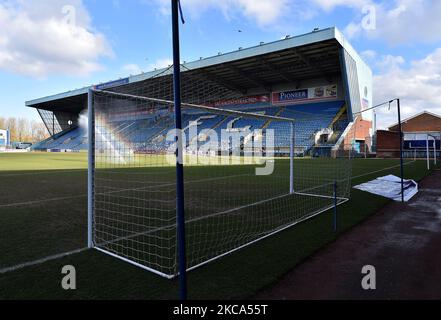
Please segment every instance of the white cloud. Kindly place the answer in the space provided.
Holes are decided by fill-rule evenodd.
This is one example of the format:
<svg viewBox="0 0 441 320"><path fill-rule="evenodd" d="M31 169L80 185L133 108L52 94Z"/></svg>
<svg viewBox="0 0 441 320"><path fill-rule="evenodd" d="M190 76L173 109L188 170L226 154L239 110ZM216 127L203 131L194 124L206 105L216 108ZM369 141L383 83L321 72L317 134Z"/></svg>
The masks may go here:
<svg viewBox="0 0 441 320"><path fill-rule="evenodd" d="M432 43L441 40L441 1L437 0L386 0L374 2L367 0L313 0L322 10L329 11L338 7L345 7L354 8L356 15L356 19L349 23L344 30L346 35L350 38L361 36L365 36L374 39L383 39L388 43L392 45L397 45L409 43ZM363 28L362 21L369 14L362 9L366 10L366 6L370 6L375 9L376 26L372 29Z"/></svg>
<svg viewBox="0 0 441 320"><path fill-rule="evenodd" d="M142 73L142 70L139 65L135 64L128 64L122 67L123 71L127 74L133 75L137 75Z"/></svg>
<svg viewBox="0 0 441 320"><path fill-rule="evenodd" d="M342 6L357 8L362 8L363 6L372 4L372 0L313 0L312 2L314 3L322 9L326 11L330 11L337 7Z"/></svg>
<svg viewBox="0 0 441 320"><path fill-rule="evenodd" d="M149 65L149 71L156 69L160 69L169 67L169 66L173 65L173 59L169 58L162 58L164 59L159 59L157 60L153 63Z"/></svg>
<svg viewBox="0 0 441 320"><path fill-rule="evenodd" d="M395 70L399 70L400 66L404 64L405 60L402 56L384 55L381 60L376 62L377 67L381 70L386 70L390 72L390 71Z"/></svg>
<svg viewBox="0 0 441 320"><path fill-rule="evenodd" d="M403 68L404 59L401 57L386 56L383 61L391 61L399 63L392 63L389 69L382 72L374 77L374 89L375 103L379 103L385 101L395 98L400 98L402 103L403 111L403 117L408 117L425 110L441 115L441 48L440 47L423 59L411 62L409 68ZM386 124L396 121L396 117ZM384 116L386 110L380 110Z"/></svg>
<svg viewBox="0 0 441 320"><path fill-rule="evenodd" d="M396 0L396 6L388 11L384 12L380 11L380 15L378 19L378 30L372 35L375 37L383 37L393 44L404 44L410 42L435 42L441 40L441 1L437 0Z"/></svg>
<svg viewBox="0 0 441 320"><path fill-rule="evenodd" d="M0 69L15 73L41 78L51 74L85 75L101 69L98 59L103 56L110 56L112 52L104 36L97 32L92 31L90 16L80 0L69 0L69 2L57 0L41 0L37 1L25 0L13 0L0 3Z"/></svg>
<svg viewBox="0 0 441 320"><path fill-rule="evenodd" d="M357 35L362 31L361 23L350 22L344 29L344 34L350 39L354 38Z"/></svg>
<svg viewBox="0 0 441 320"><path fill-rule="evenodd" d="M212 9L221 11L224 16L228 19L237 16L245 17L247 19L255 22L260 26L269 26L269 25L277 22L288 10L293 4L293 3L288 0L221 0L187 0L182 2L182 6L184 10L184 15L189 14L194 17L198 17L205 13L208 10ZM160 7L160 13L169 14L170 10L170 0L156 0Z"/></svg>
<svg viewBox="0 0 441 320"><path fill-rule="evenodd" d="M267 25L277 20L288 7L288 2L285 0L274 0L270 1L264 0L239 0L239 5L244 11L245 16L256 20L259 25Z"/></svg>
<svg viewBox="0 0 441 320"><path fill-rule="evenodd" d="M163 59L158 59L152 63L147 66L145 70L144 71L142 67L137 64L133 63L127 64L122 67L123 76L133 75L137 75L141 74L145 71L149 72L150 71L171 67L169 66L173 65L173 60L169 58L161 58Z"/></svg>
<svg viewBox="0 0 441 320"><path fill-rule="evenodd" d="M394 45L398 44L427 42L431 43L441 40L441 0L435 0L221 0L186 0L182 2L185 16L200 17L209 10L218 10L228 19L246 19L255 23L259 26L265 28L271 27L275 28L280 27L284 29L294 26L300 21L309 20L317 16L322 12L329 13L336 8L347 8L352 9L354 18L344 29L346 35L350 38L361 36L372 38L384 39L390 44ZM170 14L170 0L154 0L159 6L159 12ZM369 21L372 8L375 12L375 28L371 30L362 23ZM147 3L151 1L143 0Z"/></svg>
<svg viewBox="0 0 441 320"><path fill-rule="evenodd" d="M122 67L123 76L132 75L137 75L141 74L145 71L149 72L150 71L166 68L167 68L173 65L173 60L170 58L161 58L163 59L158 59L156 60L152 63L147 66L145 70L144 70L137 64L133 63L127 64Z"/></svg>
<svg viewBox="0 0 441 320"><path fill-rule="evenodd" d="M366 60L370 61L377 57L377 52L373 50L366 50L362 52L361 53L362 58L366 59Z"/></svg>

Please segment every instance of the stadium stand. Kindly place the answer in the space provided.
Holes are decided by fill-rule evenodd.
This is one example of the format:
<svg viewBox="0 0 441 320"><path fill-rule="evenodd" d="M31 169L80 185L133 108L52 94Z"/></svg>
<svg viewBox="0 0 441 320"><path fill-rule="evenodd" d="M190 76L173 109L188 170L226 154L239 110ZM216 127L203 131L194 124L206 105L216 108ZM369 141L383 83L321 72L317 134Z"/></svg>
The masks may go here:
<svg viewBox="0 0 441 320"><path fill-rule="evenodd" d="M247 112L298 119L296 131L295 145L304 148L304 153L308 153L314 146L332 147L337 142L349 123L345 110L345 101L334 101L291 106L273 107L267 104L259 106L245 106L238 105L230 107L232 109ZM111 121L112 134L122 134L130 139L136 151L149 151L145 149L147 145L155 149L151 151L166 150L168 145L166 139L167 132L174 128L173 118L169 116L161 117L154 114L147 119L129 120L131 119ZM201 112L187 111L183 116L184 130L188 136L189 127L191 122L197 122L198 128L198 133L207 129L214 129L219 137L224 129L247 129L251 130L262 129L276 129L280 131L289 132L289 123L266 123L261 120L254 120L237 118L220 115L211 115ZM55 150L63 150L76 151L87 150L87 133L78 127L64 131L50 138L35 145L33 149L38 151ZM289 136L276 136L276 147L288 147L289 143ZM322 139L316 136L321 133L327 138ZM279 126L288 126L283 129Z"/></svg>
<svg viewBox="0 0 441 320"><path fill-rule="evenodd" d="M66 130L59 133L54 136L34 145L31 150L40 151L53 150L57 149L62 150L68 150L77 151L87 149L87 144L85 144L86 136L85 132L78 127L74 127L76 128Z"/></svg>
<svg viewBox="0 0 441 320"><path fill-rule="evenodd" d="M372 139L373 112L364 112L356 119L361 110L369 110L372 105L372 71L337 28L328 28L269 43L182 64L182 101L188 103L235 110L297 119L295 143L301 153L322 149L352 148L354 144L365 144ZM137 75L25 102L27 106L37 109L49 132L54 137L36 145L33 150L68 149L75 151L87 149L84 135L78 127L78 118L87 105L89 88L173 101L173 86L172 67ZM129 137L135 151L155 151L167 148L166 133L174 127L171 107L153 105L136 113L115 113L109 124L116 135L120 131L124 137ZM183 127L188 126L188 121L199 120L199 130L214 129L218 135L230 124L230 128L271 129L278 125L269 121L245 120L219 115L208 119L203 112L196 114L183 108ZM278 136L276 144L281 147L289 145L288 137ZM359 122L363 120L366 133L359 134Z"/></svg>
<svg viewBox="0 0 441 320"><path fill-rule="evenodd" d="M322 143L315 140L315 135L324 129L333 129L333 120L339 112L344 107L345 101L338 101L334 102L320 103L302 105L290 106L284 108L278 116L296 119L300 120L295 124L297 133L295 139L295 145L304 148L304 152L307 153L314 146L318 144L326 146L331 146L332 144L330 139L326 139L326 142ZM289 145L288 137L282 137L278 136L275 143L277 147L284 147ZM342 130L338 131L331 130L332 133L326 135L332 136L333 145L337 141L343 131ZM267 127L275 129L275 126L286 126L285 131L289 132L288 124L280 123L272 123ZM347 120L338 121L338 129L340 129L347 126L349 122Z"/></svg>

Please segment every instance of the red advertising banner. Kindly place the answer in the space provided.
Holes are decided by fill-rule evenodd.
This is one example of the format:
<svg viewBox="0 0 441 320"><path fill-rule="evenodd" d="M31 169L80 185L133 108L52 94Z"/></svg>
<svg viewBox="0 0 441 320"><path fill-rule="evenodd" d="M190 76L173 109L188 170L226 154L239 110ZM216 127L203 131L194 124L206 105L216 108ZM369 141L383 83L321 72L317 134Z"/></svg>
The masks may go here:
<svg viewBox="0 0 441 320"><path fill-rule="evenodd" d="M212 106L219 108L227 106L242 105L248 105L262 103L269 103L270 101L270 97L266 95L255 95L257 96L252 96L240 98L233 99L223 100L218 101L211 105Z"/></svg>

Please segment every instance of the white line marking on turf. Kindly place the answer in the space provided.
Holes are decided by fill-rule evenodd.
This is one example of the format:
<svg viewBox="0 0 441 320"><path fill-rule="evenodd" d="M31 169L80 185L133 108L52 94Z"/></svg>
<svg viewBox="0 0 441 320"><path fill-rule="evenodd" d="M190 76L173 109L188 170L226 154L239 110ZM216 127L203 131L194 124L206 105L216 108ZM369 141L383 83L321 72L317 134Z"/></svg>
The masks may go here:
<svg viewBox="0 0 441 320"><path fill-rule="evenodd" d="M400 167L400 164L393 166L386 168L385 168L378 170L363 174L356 176L350 178L353 180L362 177L370 175L384 171ZM417 161L409 161L411 162L404 163L404 166L412 164L416 162Z"/></svg>
<svg viewBox="0 0 441 320"><path fill-rule="evenodd" d="M185 221L185 224L188 224L215 217L228 214L244 209L268 202L284 198L294 194L284 194L268 199L266 199L249 204L243 205L242 206L230 209L224 211L198 217ZM123 240L134 238L139 236L151 234L156 232L165 230L170 229L174 229L176 226L176 222L165 226L157 227L153 229L141 232L126 236L120 237L110 240L105 241L95 245L97 246L102 246L110 243L114 243ZM111 249L107 248L108 249L104 251L108 251Z"/></svg>
<svg viewBox="0 0 441 320"><path fill-rule="evenodd" d="M79 195L77 196L72 196L55 198L39 200L29 201L25 202L17 203L6 204L0 205L0 208L14 207L17 206L25 206L29 205L42 203L47 202L57 201L73 199L78 198L86 197L88 195Z"/></svg>
<svg viewBox="0 0 441 320"><path fill-rule="evenodd" d="M352 180L377 173L388 170L400 167L399 163L398 165L393 166L378 170L363 174L349 178ZM317 186L311 187L301 190L299 192L295 192L299 194L307 192L325 187L331 186L335 183L333 181ZM409 162L403 165L407 165L415 163L417 161L413 161ZM347 180L345 179L340 179L336 181L339 182ZM318 196L320 195L315 195Z"/></svg>
<svg viewBox="0 0 441 320"><path fill-rule="evenodd" d="M46 199L24 202L19 203L15 203L0 205L0 208L12 207L17 206L23 206L48 202L66 200L87 197L87 193L82 195ZM131 189L125 189L105 192L101 194L111 194L129 191L141 191L146 189L171 186L175 185L175 182L166 184L148 187L143 187ZM214 181L227 178L232 178L244 176L249 176L249 174L245 174L241 175L237 175L214 178L205 179L188 181L184 183L196 183L203 182ZM352 180L384 171L396 168L400 166L400 165L393 166L371 172L352 177L351 178ZM404 164L405 165L409 165L414 163L417 161L411 161ZM318 188L318 187L307 189L301 191L309 191ZM325 186L327 184L320 186L319 187ZM328 183L332 184L333 182Z"/></svg>
<svg viewBox="0 0 441 320"><path fill-rule="evenodd" d="M87 173L87 169L81 168L77 169L67 170L38 170L38 172L27 172L13 173L0 174L0 177L10 177L19 176L38 175L42 175L64 173Z"/></svg>
<svg viewBox="0 0 441 320"><path fill-rule="evenodd" d="M189 272L203 265L207 264L211 262L248 246L252 244L260 241L271 236L294 226L312 218L333 208L334 204L328 207L312 214L304 217L290 224L273 231L266 235L260 238L253 241L249 242L234 249L217 256L201 263L186 270ZM129 259L131 257L126 258L118 255L112 252L109 248L105 249L94 246L96 247L93 248L105 254L109 255L133 265L152 272L168 279L173 279L178 275L168 275L158 271L145 266L139 263ZM105 242L107 243L114 242L141 235L147 233L151 233L165 228L167 227L163 227L152 230L146 232L125 237L121 237L121 239L117 239L110 241ZM186 224L189 222L193 222L199 220L212 216L237 211L234 209L223 212L214 214L213 215L196 218L191 221L187 221ZM268 201L274 200L278 198L282 198L288 196L292 196L292 194L286 194L281 196L270 199L257 202L255 204L251 204L251 206ZM344 200L337 204L338 205L344 204L350 200L348 199L340 198ZM244 206L240 208L248 207Z"/></svg>
<svg viewBox="0 0 441 320"><path fill-rule="evenodd" d="M296 195L310 196L312 197L327 198L334 199L334 197L330 197L326 196L295 192L294 194L289 193L262 200L249 204L219 212L210 214L195 218L185 221L185 224L188 224L215 217L222 215L230 214L237 211L269 202L291 196ZM176 223L164 226L159 227L146 231L137 233L127 236L117 238L109 241L109 240L98 244L98 246L125 240L139 236L146 235L160 231L176 228ZM350 200L346 198L338 197L339 200L348 201ZM109 251L108 247L107 250L99 250L102 251Z"/></svg>
<svg viewBox="0 0 441 320"><path fill-rule="evenodd" d="M46 262L58 259L86 251L89 248L83 248L75 250L55 255L53 255L40 259L20 264L2 269L0 269L0 274L4 274L10 272L16 271L20 269L45 263ZM279 196L268 199L263 200L250 204L220 212L205 216L194 218L189 220L185 222L187 224L200 221L205 219L227 214L243 209L286 197L293 195L291 194L286 194ZM171 224L166 226L161 227L124 237L117 238L100 244L98 245L103 245L115 242L153 233L164 230L168 228L174 228L177 224ZM103 250L97 247L94 248L99 250L99 251L116 256L116 257L120 258L112 253L111 251ZM343 200L348 201L348 198ZM300 222L296 222L296 224ZM282 230L276 231L278 232ZM327 211L328 209L324 210Z"/></svg>
<svg viewBox="0 0 441 320"><path fill-rule="evenodd" d="M56 255L49 256L44 258L10 267L2 269L0 269L0 274L3 274L21 269L23 268L40 264L75 254L80 253L88 249L89 248L82 248L77 250L67 252ZM390 167L378 170L357 176L351 177L351 179L354 179L384 171L399 167L401 165L396 165ZM200 217L193 219L195 221L187 221L186 223L190 222L194 222L209 217ZM213 214L216 215L225 214L231 211L237 211L235 210L229 210L224 212ZM414 164L417 161L413 161L403 164L405 165ZM247 175L239 175L235 176L227 176L223 178L226 178L243 176ZM148 233L154 232L160 230L151 230L147 232ZM189 181L186 183L193 182L204 182L202 181ZM276 198L280 198L290 195L288 194ZM4 205L0 207L7 206L13 206L12 205ZM82 197L85 195L77 196L78 197ZM128 236L129 237L133 237L136 235ZM52 201L50 200L42 200L45 201ZM108 241L113 242L118 240ZM266 202L264 200L259 202ZM144 232L140 234L145 234L146 232ZM306 189L301 191L307 191ZM120 190L123 191L128 191L126 190ZM132 190L131 188L127 190ZM74 198L73 196L69 198ZM325 210L326 212L329 208ZM289 227L288 225L285 229ZM343 201L345 202L349 200ZM296 224L300 222L296 222ZM278 230L278 232L282 230Z"/></svg>
<svg viewBox="0 0 441 320"><path fill-rule="evenodd" d="M223 257L227 255L242 249L253 244L261 241L271 236L281 232L290 228L303 222L311 219L333 208L334 205L329 206L329 207L322 210L306 216L295 222L278 229L260 238L245 244L241 246L208 260L203 262L188 269L187 268L187 273L206 264L210 263ZM338 206L345 203L350 200L347 199L337 204Z"/></svg>
<svg viewBox="0 0 441 320"><path fill-rule="evenodd" d="M44 258L24 263L13 266L0 269L0 274L3 274L11 272L16 271L23 268L37 265L42 264L46 262L58 259L65 257L83 252L89 249L87 248L83 248L79 249L54 255L48 256Z"/></svg>
<svg viewBox="0 0 441 320"><path fill-rule="evenodd" d="M23 206L42 203L48 202L66 200L87 197L87 194L83 194L81 195L55 198L38 200L16 203L4 204L0 205L0 208L4 208L18 206ZM145 187L133 188L117 190L100 193L97 194L101 195L105 195L110 194L120 193L128 191L141 191L150 189L154 189L162 187L174 186L177 183L168 183L166 184L158 185L154 185ZM194 183L208 182L226 179L229 178L234 178L246 176L250 176L250 174L244 174L240 175L225 176L221 177L186 181L185 184Z"/></svg>

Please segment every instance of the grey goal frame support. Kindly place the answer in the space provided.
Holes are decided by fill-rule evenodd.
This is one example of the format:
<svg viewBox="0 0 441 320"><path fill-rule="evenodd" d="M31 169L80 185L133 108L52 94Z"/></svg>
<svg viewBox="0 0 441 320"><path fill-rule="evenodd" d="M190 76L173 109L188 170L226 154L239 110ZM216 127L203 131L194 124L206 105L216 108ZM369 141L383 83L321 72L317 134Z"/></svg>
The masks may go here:
<svg viewBox="0 0 441 320"><path fill-rule="evenodd" d="M95 166L95 115L93 103L93 89L89 89L88 94L88 248L94 248L93 237L93 224L94 202L94 188Z"/></svg>
<svg viewBox="0 0 441 320"><path fill-rule="evenodd" d="M437 143L436 136L433 135L429 133L427 133L426 136L426 150L427 166L427 170L430 170L430 146L429 142L430 138L431 138L433 142L434 160L434 166L438 165L437 164L437 147L436 149Z"/></svg>
<svg viewBox="0 0 441 320"><path fill-rule="evenodd" d="M294 168L295 148L295 123L291 121L290 126L290 175L290 194L294 194L295 192L294 179Z"/></svg>

